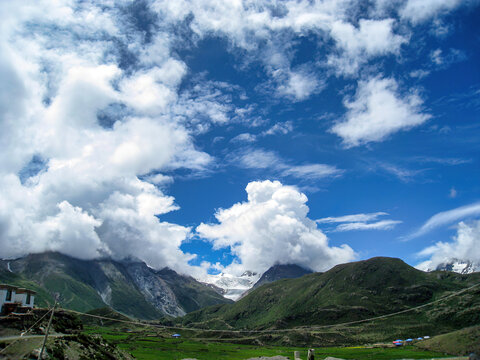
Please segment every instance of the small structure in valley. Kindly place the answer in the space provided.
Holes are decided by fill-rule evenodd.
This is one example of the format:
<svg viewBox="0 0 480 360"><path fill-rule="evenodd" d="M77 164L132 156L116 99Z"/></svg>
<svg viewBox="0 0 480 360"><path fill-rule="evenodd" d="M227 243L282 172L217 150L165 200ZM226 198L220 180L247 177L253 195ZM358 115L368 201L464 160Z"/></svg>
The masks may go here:
<svg viewBox="0 0 480 360"><path fill-rule="evenodd" d="M34 300L36 292L35 291L6 284L0 284L0 311L2 314L6 314L17 311L21 312L25 312L33 308L34 304Z"/></svg>
<svg viewBox="0 0 480 360"><path fill-rule="evenodd" d="M173 334L172 337L175 338L179 338L182 336L180 334L176 333L177 334Z"/></svg>

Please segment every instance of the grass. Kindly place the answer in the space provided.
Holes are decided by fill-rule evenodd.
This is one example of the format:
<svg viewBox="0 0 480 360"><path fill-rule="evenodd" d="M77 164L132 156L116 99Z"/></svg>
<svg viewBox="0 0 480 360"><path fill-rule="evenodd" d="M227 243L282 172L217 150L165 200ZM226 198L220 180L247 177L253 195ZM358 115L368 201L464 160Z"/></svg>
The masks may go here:
<svg viewBox="0 0 480 360"><path fill-rule="evenodd" d="M480 325L471 327L460 330L437 336L421 343L419 345L422 349L438 351L459 355L467 355L473 352L473 353L480 354Z"/></svg>
<svg viewBox="0 0 480 360"><path fill-rule="evenodd" d="M85 331L90 334L99 334L107 340L116 344L120 349L125 350L139 360L162 359L175 359L194 358L200 360L230 359L234 360L247 359L252 357L281 355L293 358L294 351L300 351L301 358L306 359L308 349L304 348L279 346L249 345L237 344L208 339L194 339L187 336L180 339L170 338L170 334L158 332L156 333L138 329L129 332L117 330L111 328L93 327L87 327ZM398 348L337 347L315 348L316 358L322 359L328 356L338 357L345 359L369 360L406 359L427 359L445 357L443 353L421 350L413 346Z"/></svg>

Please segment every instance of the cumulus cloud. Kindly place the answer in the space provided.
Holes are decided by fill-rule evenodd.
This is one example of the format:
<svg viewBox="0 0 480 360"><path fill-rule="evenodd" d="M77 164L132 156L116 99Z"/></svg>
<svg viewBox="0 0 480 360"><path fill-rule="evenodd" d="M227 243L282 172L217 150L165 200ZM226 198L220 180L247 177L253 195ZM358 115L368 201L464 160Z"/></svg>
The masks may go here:
<svg viewBox="0 0 480 360"><path fill-rule="evenodd" d="M422 236L428 233L437 228L454 223L456 221L469 217L476 216L480 214L480 204L479 202L467 205L450 210L438 213L433 216L424 223L417 231L410 235L404 239L408 240Z"/></svg>
<svg viewBox="0 0 480 360"><path fill-rule="evenodd" d="M408 41L405 37L393 33L392 28L396 20L392 19L373 20L367 19L360 19L358 29L351 24L341 21L335 21L332 25L331 30L331 36L335 41L340 54L333 54L328 57L328 64L334 66L339 73L350 75L356 73L360 65L369 59L376 56L392 54L398 54L400 50L401 45Z"/></svg>
<svg viewBox="0 0 480 360"><path fill-rule="evenodd" d="M215 216L219 223L213 224L200 224L195 231L202 237L212 242L214 248L229 248L239 260L226 267L229 271L240 274L243 270L264 271L277 262L285 264L294 263L319 271L326 270L337 264L353 260L356 256L355 252L346 244L339 247L330 246L327 237L317 227L316 222L308 218L307 196L292 187L283 185L277 181L273 181L250 182L246 188L248 200L244 202L234 204L231 208L218 210Z"/></svg>
<svg viewBox="0 0 480 360"><path fill-rule="evenodd" d="M430 115L423 113L421 107L423 100L413 91L411 94L402 96L399 92L397 82L392 78L386 78L377 77L364 81L360 81L358 87L355 97L353 101L345 100L344 104L348 110L344 120L338 122L329 130L342 138L346 147L352 147L361 145L370 142L377 142L382 141L391 134L403 130L407 130L423 123L429 119Z"/></svg>
<svg viewBox="0 0 480 360"><path fill-rule="evenodd" d="M319 224L324 224L341 223L331 230L340 232L358 230L390 230L398 224L402 223L402 221L394 220L378 220L379 217L389 215L387 212L377 212L373 213L365 213L341 216L339 217L328 217L315 220Z"/></svg>
<svg viewBox="0 0 480 360"><path fill-rule="evenodd" d="M429 257L431 258L421 263L417 267L424 270L427 269L436 269L438 265L448 263L455 260L468 261L473 263L480 264L480 221L478 220L468 223L460 222L457 227L457 233L451 242L438 242L431 246L426 248L417 254L420 257Z"/></svg>
<svg viewBox="0 0 480 360"><path fill-rule="evenodd" d="M196 149L191 132L184 121L178 121L177 88L186 73L186 65L171 55L167 40L161 55L148 45L140 31L125 26L117 10L107 5L101 9L92 3L83 3L38 1L19 6L1 3L2 30L0 66L3 81L0 85L0 142L4 156L0 162L0 185L3 195L0 204L0 238L3 258L23 256L28 252L57 251L83 259L107 256L118 258L135 256L156 267L168 266L183 272L206 271L192 268L188 264L193 255L183 253L179 246L190 237L191 229L159 220L159 216L178 209L173 197L165 195L157 186L171 182L172 178L161 173L181 168L201 172L213 161L209 155ZM116 50L127 37L131 48L139 50L139 62L143 65L130 72L117 56ZM99 120L100 113L110 116L106 123ZM202 113L200 98L199 103L190 102L199 109L196 114ZM34 32L27 30L33 23L36 27ZM160 46L157 38L150 46ZM192 99L182 98L183 104Z"/></svg>

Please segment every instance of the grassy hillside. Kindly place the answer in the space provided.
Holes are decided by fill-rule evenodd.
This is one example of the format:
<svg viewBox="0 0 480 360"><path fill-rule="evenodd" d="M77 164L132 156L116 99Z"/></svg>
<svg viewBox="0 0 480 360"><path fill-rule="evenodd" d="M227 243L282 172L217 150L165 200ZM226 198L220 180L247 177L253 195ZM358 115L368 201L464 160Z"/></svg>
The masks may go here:
<svg viewBox="0 0 480 360"><path fill-rule="evenodd" d="M421 342L416 345L420 348L431 351L435 351L455 355L466 356L472 353L480 354L480 325L467 328L441 335L435 337Z"/></svg>
<svg viewBox="0 0 480 360"><path fill-rule="evenodd" d="M374 258L369 260L339 265L324 273L316 273L304 276L298 279L288 279L261 286L233 305L223 305L206 308L187 315L181 319L183 325L225 329L277 329L308 325L326 325L359 320L406 309L426 303L479 282L480 274L462 275L451 273L427 273L417 270L398 259L386 258ZM419 313L409 313L388 320L387 325L379 321L373 324L360 324L354 332L361 343L364 330L374 335L362 340L376 339L387 339L391 336L413 336L418 332L419 336L436 331L448 331L480 322L480 287L477 290L452 299ZM334 329L319 331L326 341L338 341L339 337L349 337L349 331L338 331ZM301 336L321 336L313 334L305 334Z"/></svg>

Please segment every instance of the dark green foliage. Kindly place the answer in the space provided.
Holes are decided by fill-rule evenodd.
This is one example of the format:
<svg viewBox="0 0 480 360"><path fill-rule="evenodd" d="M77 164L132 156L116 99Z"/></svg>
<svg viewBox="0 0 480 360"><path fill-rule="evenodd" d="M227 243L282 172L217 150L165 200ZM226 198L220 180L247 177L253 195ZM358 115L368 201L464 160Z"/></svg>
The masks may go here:
<svg viewBox="0 0 480 360"><path fill-rule="evenodd" d="M61 333L68 334L83 329L83 324L78 316L67 312L62 311L59 313L55 313L52 322L53 327L56 332Z"/></svg>

